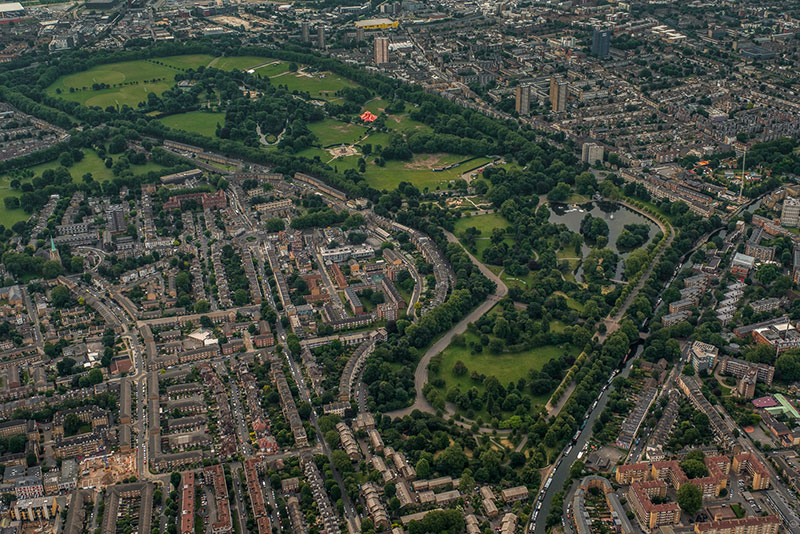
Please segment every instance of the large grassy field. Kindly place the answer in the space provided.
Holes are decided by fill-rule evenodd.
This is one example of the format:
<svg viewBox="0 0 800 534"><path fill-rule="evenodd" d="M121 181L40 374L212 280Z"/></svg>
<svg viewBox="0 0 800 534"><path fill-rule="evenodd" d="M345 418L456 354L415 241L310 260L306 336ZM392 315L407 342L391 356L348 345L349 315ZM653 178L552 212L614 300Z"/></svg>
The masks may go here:
<svg viewBox="0 0 800 534"><path fill-rule="evenodd" d="M314 98L336 100L335 92L345 87L356 87L356 83L332 73L289 73L289 63L259 56L214 57L207 54L191 54L187 55L106 64L97 66L85 71L61 77L46 90L48 94L86 105L103 107L128 105L134 107L146 99L149 93L161 94L174 85L174 77L177 72L204 66L212 66L222 70L243 70L256 69L257 74L274 78L273 83L284 85L290 90L306 91ZM108 84L110 88L95 90L91 89L93 84Z"/></svg>
<svg viewBox="0 0 800 534"><path fill-rule="evenodd" d="M407 133L411 133L417 131L428 132L432 132L432 128L425 124L411 119L407 113L396 115L391 114L387 116L386 126L394 130Z"/></svg>
<svg viewBox="0 0 800 534"><path fill-rule="evenodd" d="M0 224L4 225L7 229L19 221L26 220L30 215L26 213L21 209L17 208L12 210L6 209L3 202L6 197L19 196L19 192L11 189L9 185L9 178L4 178L0 180Z"/></svg>
<svg viewBox="0 0 800 534"><path fill-rule="evenodd" d="M320 145L323 147L336 144L353 144L363 137L368 128L361 125L342 122L331 118L317 122L308 124L309 129L318 137Z"/></svg>
<svg viewBox="0 0 800 534"><path fill-rule="evenodd" d="M92 150L84 150L84 158L80 161L68 168L74 182L81 182L84 175L88 173L92 174L93 180L101 182L111 179L113 176L112 170L106 167L103 160L98 157L97 153ZM159 170L164 167L149 161L147 164L139 166L135 165L131 165L131 170L136 174L143 174L152 170ZM47 169L55 169L60 166L57 160L56 160L28 168L34 173L34 176L38 176ZM116 161L118 155L110 155L111 158Z"/></svg>
<svg viewBox="0 0 800 534"><path fill-rule="evenodd" d="M142 60L101 65L85 71L61 77L46 90L49 95L56 96L88 106L96 106L103 107L128 105L135 108L138 103L146 100L148 94L152 92L159 95L174 85L175 69L148 61ZM108 84L111 88L96 90L91 88L94 83ZM164 62L172 58L163 58Z"/></svg>
<svg viewBox="0 0 800 534"><path fill-rule="evenodd" d="M389 105L389 102L383 99L379 98L375 98L367 102L362 109L363 112L367 110L376 115L380 113L384 112L385 108Z"/></svg>
<svg viewBox="0 0 800 534"><path fill-rule="evenodd" d="M303 150L294 154L299 157L304 157L310 159L314 159L317 155L322 162L326 162L331 159L331 155L327 151L320 148L311 147Z"/></svg>
<svg viewBox="0 0 800 534"><path fill-rule="evenodd" d="M312 98L328 100L336 100L338 97L334 94L341 89L347 87L357 87L356 83L333 73L328 72L314 73L294 73L286 71L284 74L271 77L271 82L275 85L281 85L286 86L289 91L307 92Z"/></svg>
<svg viewBox="0 0 800 534"><path fill-rule="evenodd" d="M185 113L172 115L159 119L159 122L170 128L178 129L214 138L217 124L224 125L225 121L225 113L217 112L218 113L210 112L195 111Z"/></svg>
<svg viewBox="0 0 800 534"><path fill-rule="evenodd" d="M206 54L188 54L190 55L172 56L153 60L181 70L196 69L202 66L206 66L214 60L214 56Z"/></svg>
<svg viewBox="0 0 800 534"><path fill-rule="evenodd" d="M491 353L486 346L481 354L472 354L469 343L478 341L478 336L468 331L465 335L465 346L450 345L441 353L441 372L434 377L444 379L445 387L439 390L443 395L452 388L457 388L464 392L468 391L471 387L476 387L481 394L484 390L483 384L472 380L470 376L473 371L486 376L494 376L504 386L513 381L517 382L521 377L527 379L529 371L533 369L539 370L550 360L558 357L566 351L576 355L579 351L571 346L565 349L558 346L547 345L516 353ZM469 371L463 376L455 376L452 369L457 361L463 362ZM534 404L544 405L550 396L544 395L535 397L526 393ZM486 418L486 411L474 414Z"/></svg>
<svg viewBox="0 0 800 534"><path fill-rule="evenodd" d="M532 369L541 369L544 364L551 359L561 355L562 351L558 346L544 346L522 352L493 354L487 348L480 354L471 354L470 348L451 345L442 354L442 373L449 387L460 386L463 392L475 385L468 375L457 377L452 374L453 365L459 360L465 363L470 372L476 371L487 376L495 376L501 384L505 385L520 378L527 378L528 372ZM477 336L465 335L467 343L478 340Z"/></svg>
<svg viewBox="0 0 800 534"><path fill-rule="evenodd" d="M274 60L270 58L261 56L235 56L231 57L223 57L217 58L210 63L209 66L222 70L230 71L237 70L249 70L262 65L273 62ZM267 74L259 69L257 72L263 74ZM286 70L288 70L288 63L286 66Z"/></svg>
<svg viewBox="0 0 800 534"><path fill-rule="evenodd" d="M489 236L495 228L500 228L504 229L509 227L509 222L501 215L496 213L473 216L461 217L455 221L454 228L456 234L463 232L470 227L474 227L482 231L482 236Z"/></svg>
<svg viewBox="0 0 800 534"><path fill-rule="evenodd" d="M373 149L378 146L384 147L389 145L390 139L390 134L383 132L373 132L361 142L361 145L369 144L373 145Z"/></svg>
<svg viewBox="0 0 800 534"><path fill-rule="evenodd" d="M491 161L487 158L481 158L470 161L468 165L463 165L440 172L433 172L434 168L441 167L468 159L468 156L452 154L417 154L408 162L392 160L386 162L385 167L380 167L371 162L367 167L365 175L367 181L373 188L390 190L395 189L400 181L407 181L422 189L434 190L438 187L447 188L446 181L460 179L462 173L469 167ZM365 142L369 142L369 137Z"/></svg>

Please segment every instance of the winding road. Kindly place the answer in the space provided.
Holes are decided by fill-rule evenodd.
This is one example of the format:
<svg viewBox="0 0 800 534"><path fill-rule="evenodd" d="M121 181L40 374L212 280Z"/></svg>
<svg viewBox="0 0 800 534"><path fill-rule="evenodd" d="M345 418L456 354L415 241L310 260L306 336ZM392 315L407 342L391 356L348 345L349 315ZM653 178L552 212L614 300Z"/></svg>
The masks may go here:
<svg viewBox="0 0 800 534"><path fill-rule="evenodd" d="M410 414L415 410L431 413L437 412L423 395L423 389L428 379L428 366L432 357L442 352L451 342L454 336L465 332L469 324L476 321L490 310L496 303L507 295L509 289L500 278L468 252L464 250L471 260L479 269L481 273L496 284L495 292L487 297L486 300L444 334L430 346L418 363L415 372L414 378L416 395L414 403L406 408L385 413L389 417L402 417ZM448 241L452 243L460 243L455 235L445 230L444 232Z"/></svg>

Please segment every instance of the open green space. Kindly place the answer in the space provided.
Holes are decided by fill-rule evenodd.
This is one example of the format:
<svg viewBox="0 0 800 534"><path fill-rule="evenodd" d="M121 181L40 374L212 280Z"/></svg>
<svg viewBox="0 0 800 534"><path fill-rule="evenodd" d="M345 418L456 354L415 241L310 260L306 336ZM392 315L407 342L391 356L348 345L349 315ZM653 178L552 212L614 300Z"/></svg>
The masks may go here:
<svg viewBox="0 0 800 534"><path fill-rule="evenodd" d="M443 182L460 179L462 173L469 167L490 161L488 158L479 158L471 161L467 164L443 171L436 172L432 169L470 159L466 156L453 154L417 154L409 161L399 161L395 160L387 161L384 167L380 167L371 162L367 166L365 176L368 183L377 189L395 190L400 181L410 182L420 189L434 190L438 187L443 188L447 187Z"/></svg>
<svg viewBox="0 0 800 534"><path fill-rule="evenodd" d="M187 54L189 55L173 56L154 59L153 61L162 63L169 66L182 70L195 69L202 66L206 66L215 59L212 55L204 54Z"/></svg>
<svg viewBox="0 0 800 534"><path fill-rule="evenodd" d="M554 358L559 356L564 352L558 346L548 345L521 352L493 354L487 348L480 354L472 354L470 348L451 345L442 353L442 374L447 384L447 388L459 386L463 392L475 385L481 391L481 384L474 383L468 375L457 377L453 375L452 369L456 361L463 361L470 373L474 371L487 376L495 376L501 384L506 384L512 381L516 381L520 378L527 378L528 372L532 369L540 370L545 363ZM478 340L477 336L467 333L465 336L467 343Z"/></svg>
<svg viewBox="0 0 800 534"><path fill-rule="evenodd" d="M366 103L362 109L362 111L369 111L374 114L377 115L384 112L385 108L389 105L388 101L380 98L376 98Z"/></svg>
<svg viewBox="0 0 800 534"><path fill-rule="evenodd" d="M103 182L108 180L113 177L112 169L106 167L103 160L92 150L84 150L84 158L80 161L72 165L68 170L75 183L81 182L85 174L90 173L95 181ZM146 173L155 170L160 170L164 167L155 163L149 162L143 165L131 165L130 169L136 175ZM48 169L57 169L60 165L57 160L45 163L29 168L37 177L44 171ZM116 161L118 155L110 155L111 159Z"/></svg>
<svg viewBox="0 0 800 534"><path fill-rule="evenodd" d="M583 312L584 308L584 304L583 304L571 297L566 297L567 305L569 307L579 312Z"/></svg>
<svg viewBox="0 0 800 534"><path fill-rule="evenodd" d="M361 147L366 144L370 144L374 147L380 146L383 147L388 146L390 138L390 134L383 132L376 132L372 131L361 143Z"/></svg>
<svg viewBox="0 0 800 534"><path fill-rule="evenodd" d="M276 61L270 58L262 56L234 56L232 57L221 57L212 61L209 66L222 70L230 71L239 70L249 70ZM260 70L255 71L263 75L267 73ZM288 64L285 64L286 67L284 72L288 70Z"/></svg>
<svg viewBox="0 0 800 534"><path fill-rule="evenodd" d="M308 124L308 128L316 135L319 140L320 145L323 147L336 144L353 144L362 138L367 130L363 125L347 123L334 119L329 118L318 122Z"/></svg>
<svg viewBox="0 0 800 534"><path fill-rule="evenodd" d="M295 153L296 156L310 159L314 159L317 155L322 162L328 162L331 158L330 154L325 150L320 148L310 147Z"/></svg>
<svg viewBox="0 0 800 534"><path fill-rule="evenodd" d="M502 386L517 381L521 378L527 379L531 369L539 370L549 361L562 355L565 351L577 355L579 351L571 346L566 348L560 346L548 345L518 352L493 353L485 346L480 354L474 354L469 344L480 340L478 336L468 330L464 335L464 346L452 343L442 352L440 372L431 378L442 378L446 386L438 390L443 394L453 388L457 388L463 393L474 387L482 394L485 388L483 384L471 378L472 371L487 377L494 376ZM453 370L458 361L462 361L468 370L463 376L456 376ZM526 393L533 403L542 405L548 400L548 394L536 397ZM482 410L474 415L486 418L486 411Z"/></svg>
<svg viewBox="0 0 800 534"><path fill-rule="evenodd" d="M273 61L268 64L258 67L255 71L255 75L266 76L271 78L289 71L289 63L281 61Z"/></svg>
<svg viewBox="0 0 800 534"><path fill-rule="evenodd" d="M502 215L493 213L474 216L462 217L457 220L454 226L454 234L461 240L462 245L480 260L482 260L484 250L488 248L491 244L491 238L492 232L496 229L508 229L509 223ZM462 236L467 229L474 227L482 232L475 239L475 244L476 250L471 250L463 240ZM514 243L509 239L505 240L510 247Z"/></svg>
<svg viewBox="0 0 800 534"><path fill-rule="evenodd" d="M523 289L529 288L535 281L535 277L534 273L529 273L524 277L516 277L508 275L504 270L499 276L502 281L509 287L517 286Z"/></svg>
<svg viewBox="0 0 800 534"><path fill-rule="evenodd" d="M497 228L505 229L509 227L509 222L501 215L496 213L486 214L459 218L454 225L454 230L457 235L463 232L469 228L474 227L480 230L482 236L490 236L493 230Z"/></svg>
<svg viewBox="0 0 800 534"><path fill-rule="evenodd" d="M138 103L146 100L148 94L152 92L159 95L174 85L175 69L146 60L138 60L97 66L85 71L61 77L47 89L47 94L86 105L104 107L126 105L136 107ZM109 88L93 90L93 84L107 84ZM173 58L162 58L164 62Z"/></svg>
<svg viewBox="0 0 800 534"><path fill-rule="evenodd" d="M336 168L340 172L344 172L345 170L352 169L356 170L358 167L358 161L361 156L357 155L352 156L338 157L327 162L329 165ZM329 153L328 158L331 157Z"/></svg>
<svg viewBox="0 0 800 534"><path fill-rule="evenodd" d="M159 119L159 121L167 127L200 134L209 137L215 137L216 128L217 124L224 125L225 119L225 113L217 112L211 112L194 111L190 112L172 115Z"/></svg>
<svg viewBox="0 0 800 534"><path fill-rule="evenodd" d="M396 115L387 115L386 126L391 129L403 132L412 132L417 131L428 132L432 132L432 129L426 124L411 119L407 113Z"/></svg>
<svg viewBox="0 0 800 534"><path fill-rule="evenodd" d="M556 333L563 333L566 329L568 325L563 322L559 320L553 320L549 322L550 331Z"/></svg>
<svg viewBox="0 0 800 534"><path fill-rule="evenodd" d="M11 189L8 184L9 180L4 178L0 183L0 224L1 224L8 228L14 225L16 222L26 220L30 215L26 213L20 208L11 210L6 208L3 202L6 197L19 196L19 192Z"/></svg>
<svg viewBox="0 0 800 534"><path fill-rule="evenodd" d="M286 86L289 91L307 92L312 98L328 100L335 100L338 98L335 93L341 89L347 87L357 87L356 83L330 72L311 73L301 72L294 73L286 72L285 74L272 77L271 81L275 85L281 85Z"/></svg>

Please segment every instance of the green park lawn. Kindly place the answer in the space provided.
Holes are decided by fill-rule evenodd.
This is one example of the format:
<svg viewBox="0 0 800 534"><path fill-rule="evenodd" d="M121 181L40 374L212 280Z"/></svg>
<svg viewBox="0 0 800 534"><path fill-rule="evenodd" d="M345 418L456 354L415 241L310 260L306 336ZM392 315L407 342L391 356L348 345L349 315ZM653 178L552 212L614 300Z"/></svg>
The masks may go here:
<svg viewBox="0 0 800 534"><path fill-rule="evenodd" d="M558 291L556 294L561 296L566 299L567 306L581 313L584 309L584 304L581 303L573 298L562 292Z"/></svg>
<svg viewBox="0 0 800 534"><path fill-rule="evenodd" d="M509 222L501 215L496 213L458 218L454 225L454 231L457 235L464 232L470 227L474 227L482 231L482 236L490 236L493 230L497 228L505 229L509 227Z"/></svg>
<svg viewBox="0 0 800 534"><path fill-rule="evenodd" d="M326 162L331 159L331 155L327 151L320 148L310 147L296 153L295 154L296 156L310 159L314 159L317 155L322 162Z"/></svg>
<svg viewBox="0 0 800 534"><path fill-rule="evenodd" d="M339 157L329 161L328 162L329 165L336 168L338 172L343 172L349 169L357 170L358 166L358 161L361 156L355 155L353 156ZM332 156L328 155L329 159Z"/></svg>
<svg viewBox="0 0 800 534"><path fill-rule="evenodd" d="M175 69L146 60L137 60L96 66L86 71L61 77L47 88L47 94L89 106L97 106L101 107L126 105L136 107L139 102L145 101L149 93L161 94L174 85ZM92 90L91 86L95 83L104 83L110 85L109 89ZM162 58L164 62L172 58Z"/></svg>
<svg viewBox="0 0 800 534"><path fill-rule="evenodd" d="M231 57L223 57L217 58L208 65L221 70L231 71L238 70L249 70L262 65L276 61L270 58L261 56L233 56ZM267 74L259 69L255 72L262 74ZM286 70L288 70L288 64L286 64Z"/></svg>
<svg viewBox="0 0 800 534"><path fill-rule="evenodd" d="M357 124L347 123L333 119L328 118L318 122L308 124L309 129L316 135L322 147L339 144L353 144L362 138L367 130L367 127Z"/></svg>
<svg viewBox="0 0 800 534"><path fill-rule="evenodd" d="M360 144L362 146L366 144L371 144L374 148L378 146L384 147L388 146L390 138L390 134L383 132L376 132L372 131Z"/></svg>
<svg viewBox="0 0 800 534"><path fill-rule="evenodd" d="M401 181L410 182L420 189L428 188L430 190L447 187L446 181L459 179L466 168L475 165L479 165L481 161L489 162L488 158L480 158L470 161L468 165L463 165L444 171L434 172L433 169L469 159L468 156L440 153L438 154L415 154L411 161L404 162L395 160L387 161L384 167L379 167L370 160L365 173L366 179L370 186L380 189L394 190ZM369 137L365 142L369 142Z"/></svg>
<svg viewBox="0 0 800 534"><path fill-rule="evenodd" d="M0 224L4 225L7 228L13 226L16 222L26 220L30 215L26 213L20 208L14 209L7 209L3 203L6 197L19 196L19 192L11 189L9 185L9 180L5 178L0 181Z"/></svg>
<svg viewBox="0 0 800 534"><path fill-rule="evenodd" d="M289 91L307 92L312 98L328 100L335 100L338 98L335 93L341 89L347 87L357 87L356 83L330 72L312 73L298 73L286 72L281 75L273 76L271 80L274 85L281 85L286 86Z"/></svg>
<svg viewBox="0 0 800 534"><path fill-rule="evenodd" d="M262 76L266 76L271 78L289 71L289 63L284 62L275 60L265 65L260 67L255 70L255 74Z"/></svg>
<svg viewBox="0 0 800 534"><path fill-rule="evenodd" d="M411 119L407 113L403 113L398 115L388 115L387 117L386 124L388 128L401 132L406 132L406 133L418 131L427 132L432 132L432 129L426 124Z"/></svg>
<svg viewBox="0 0 800 534"><path fill-rule="evenodd" d="M75 183L82 182L82 178L86 173L91 173L94 180L100 182L106 181L112 178L113 174L111 169L105 167L104 161L100 159L95 151L84 149L84 158L70 167L68 169ZM146 173L155 170L160 170L164 167L155 163L149 162L144 165L132 165L131 170L137 175ZM46 170L58 168L60 165L56 159L52 161L28 168L37 176ZM115 161L119 155L109 155Z"/></svg>
<svg viewBox="0 0 800 534"><path fill-rule="evenodd" d="M380 98L376 98L366 103L362 109L362 111L369 111L374 114L377 115L384 112L385 108L389 105L389 102Z"/></svg>
<svg viewBox="0 0 800 534"><path fill-rule="evenodd" d="M174 68L181 70L196 69L199 67L209 65L214 60L214 56L206 54L187 54L187 55L164 57L165 58L158 58L153 61L159 62Z"/></svg>
<svg viewBox="0 0 800 534"><path fill-rule="evenodd" d="M81 183L85 174L90 173L94 180L100 182L107 181L113 177L112 170L105 167L104 161L99 157L95 151L83 149L84 158L67 169L75 183ZM18 221L26 219L30 216L20 209L10 210L6 209L2 201L7 197L20 195L20 191L12 190L10 186L13 175L2 175L0 179L0 224L10 226ZM25 169L32 172L34 176L40 176L45 170L58 168L60 165L57 159ZM162 170L163 166L149 162L144 165L132 165L131 170L137 175L156 170ZM111 155L112 159L116 160L117 155ZM24 182L28 180L20 180Z"/></svg>
<svg viewBox="0 0 800 534"><path fill-rule="evenodd" d="M215 58L206 54L189 54L191 55L172 56L147 60L140 60L106 64L97 66L85 71L61 77L46 90L48 94L86 105L103 107L128 105L135 108L139 102L145 101L149 93L161 94L174 85L174 77L177 72L209 65L225 70L246 69L269 62L271 58L251 56ZM288 71L288 64L279 62L274 65L264 67L259 73L270 76ZM92 90L91 86L95 83L104 83L110 85L108 89ZM331 78L328 85L336 85L337 81ZM318 81L314 86L325 85L324 79L322 85Z"/></svg>
<svg viewBox="0 0 800 534"><path fill-rule="evenodd" d="M513 287L516 286L522 289L526 289L530 287L535 282L533 273L529 273L524 277L518 277L512 276L507 273L504 270L500 275L501 280L509 287Z"/></svg>
<svg viewBox="0 0 800 534"><path fill-rule="evenodd" d="M217 124L224 125L225 121L225 113L219 112L211 112L193 111L190 112L172 115L159 119L159 122L170 128L182 130L214 138Z"/></svg>
<svg viewBox="0 0 800 534"><path fill-rule="evenodd" d="M565 350L559 346L549 345L514 353L505 352L497 354L489 352L488 347L484 347L483 353L473 355L468 343L479 340L476 335L468 331L464 336L466 341L465 346L457 346L451 343L442 353L441 370L437 378L442 378L445 383L445 387L439 391L443 394L452 388L458 388L464 393L474 386L483 394L484 384L473 381L470 376L473 371L488 376L494 376L504 387L511 381L517 382L521 378L528 379L528 374L532 369L539 370L551 359L559 357ZM457 361L462 361L469 371L463 376L454 376L453 367ZM534 403L543 405L548 399L549 395L534 397L528 394ZM571 353L576 354L580 351L570 346L566 350Z"/></svg>
<svg viewBox="0 0 800 534"><path fill-rule="evenodd" d="M289 73L289 63L259 56L214 57L207 54L191 54L143 60L127 61L96 66L85 71L63 76L46 89L49 96L56 96L88 106L106 107L111 106L120 107L124 105L135 107L152 92L159 96L173 85L176 72L210 65L223 70L246 70L261 66L255 71L260 75L274 78L273 83L284 85L291 91L305 91L315 98L335 100L337 91L345 87L357 87L356 83L330 72L316 73ZM92 90L91 86L97 82L111 85L108 89ZM380 105L387 105L382 101L374 101Z"/></svg>
<svg viewBox="0 0 800 534"><path fill-rule="evenodd" d="M560 333L564 332L567 327L565 323L559 320L553 320L549 322L550 331L554 333Z"/></svg>

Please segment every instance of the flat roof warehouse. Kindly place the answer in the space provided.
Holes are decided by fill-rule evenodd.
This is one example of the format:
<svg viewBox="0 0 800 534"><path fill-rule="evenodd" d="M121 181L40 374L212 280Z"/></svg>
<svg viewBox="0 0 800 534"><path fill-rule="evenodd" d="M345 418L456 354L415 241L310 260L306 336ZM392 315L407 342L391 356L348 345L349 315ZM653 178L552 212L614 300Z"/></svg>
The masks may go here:
<svg viewBox="0 0 800 534"><path fill-rule="evenodd" d="M379 18L377 19L370 19L355 21L355 27L367 30L374 29L383 29L394 28L398 27L399 23L398 21L393 21L387 18Z"/></svg>
<svg viewBox="0 0 800 534"><path fill-rule="evenodd" d="M25 16L25 8L19 2L15 2L11 3L0 3L0 23L7 21L16 20Z"/></svg>

